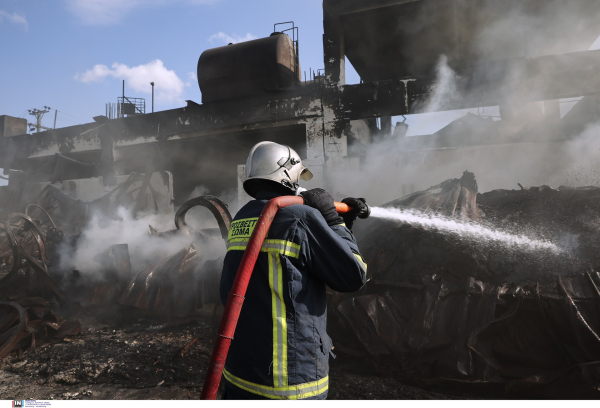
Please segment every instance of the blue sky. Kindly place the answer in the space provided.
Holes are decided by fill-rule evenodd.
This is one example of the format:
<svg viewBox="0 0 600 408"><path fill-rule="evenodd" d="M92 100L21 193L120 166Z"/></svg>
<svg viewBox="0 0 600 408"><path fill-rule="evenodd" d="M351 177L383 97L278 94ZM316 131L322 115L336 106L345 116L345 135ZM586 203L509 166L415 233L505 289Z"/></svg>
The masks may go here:
<svg viewBox="0 0 600 408"><path fill-rule="evenodd" d="M46 106L59 109L57 127L92 121L92 116L104 114L106 102L115 102L121 93L121 79L128 79L126 93L130 96L145 97L150 109L150 80L156 83L156 111L184 106L186 98L200 102L201 96L195 77L197 61L202 51L234 41L268 36L273 30L273 23L294 20L300 28L302 66L316 69L322 67L322 13L320 0L304 0L300 2L217 0L0 0L0 35L3 55L0 67L0 114L29 117L26 110ZM54 110L44 117L44 125L53 126Z"/></svg>
<svg viewBox="0 0 600 408"><path fill-rule="evenodd" d="M127 79L127 96L146 98L148 112L150 108L150 80L156 83L155 111L184 106L186 100L202 101L195 75L197 60L203 50L232 42L268 36L273 31L273 23L292 20L300 27L301 66L303 70L322 68L322 0L283 1L261 0L0 0L0 31L2 63L0 67L0 113L34 120L27 113L28 109L50 106L53 110L44 117L43 125L53 127L54 109L58 110L57 128L92 121L93 116L104 114L106 102L115 102L121 93L121 79ZM431 133L465 113L458 111L408 117L409 135ZM347 64L347 83L357 83L359 75Z"/></svg>

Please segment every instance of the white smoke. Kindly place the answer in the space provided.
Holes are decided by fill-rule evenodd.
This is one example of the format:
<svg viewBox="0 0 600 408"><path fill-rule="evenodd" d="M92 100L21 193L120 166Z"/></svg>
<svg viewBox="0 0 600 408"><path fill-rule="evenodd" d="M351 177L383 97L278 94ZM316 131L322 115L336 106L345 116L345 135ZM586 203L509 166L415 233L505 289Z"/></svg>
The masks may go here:
<svg viewBox="0 0 600 408"><path fill-rule="evenodd" d="M144 267L189 246L193 242L190 236L181 235L171 236L167 238L156 237L149 234L149 224L160 231L174 230L173 216L161 215L147 215L136 220L129 211L122 207L117 210L118 217L114 219L108 219L99 214L94 214L78 240L75 252L71 254L66 254L61 260L62 268L66 270L76 269L87 275L98 270L100 265L93 258L113 245L120 244L128 244L130 258L133 272L137 272Z"/></svg>
<svg viewBox="0 0 600 408"><path fill-rule="evenodd" d="M548 185L555 188L563 185L575 187L600 184L600 142L599 102L587 99L587 108L577 113L577 120L588 123L574 124L575 120L563 121L543 111L541 103L529 103L519 100L520 87L544 82L544 72L531 73L522 59L598 48L598 34L596 21L597 13L588 15L564 2L550 0L539 3L533 11L515 4L506 14L499 13L495 7L506 7L502 2L488 2L492 12L480 27L466 27L472 44L459 55L440 56L435 68L436 75L429 98L421 103L420 110L434 112L458 105L464 100L478 100L482 89L471 89L472 94L463 94L467 70L460 56L468 56L468 67L478 66L475 77L488 92L498 96L498 100L513 108L513 119L499 121L495 118L494 126L481 126L482 132L470 135L455 134L407 137L403 140L389 139L370 145L358 172L343 171L332 185L338 199L349 195L366 197L374 204L380 204L432 186L450 178L459 178L466 169L476 174L480 192L498 189L519 189L517 182L527 186ZM413 128L428 129L432 133L469 112L478 115L482 109L473 109L468 111L449 111L408 116L409 134L415 134ZM508 71L496 71L495 67L506 67L502 62L513 58ZM499 106L484 108L498 117ZM476 122L493 121L484 114ZM369 139L369 135L361 135L360 140ZM456 126L466 132L471 128ZM423 52L424 58L430 58L430 54ZM486 13L483 9L472 13Z"/></svg>
<svg viewBox="0 0 600 408"><path fill-rule="evenodd" d="M565 144L564 155L563 159L557 163L560 166L552 177L554 185L579 186L596 186L600 185L600 122L588 125L581 135L574 140Z"/></svg>
<svg viewBox="0 0 600 408"><path fill-rule="evenodd" d="M442 55L440 58L436 67L436 79L433 85L433 91L426 104L424 111L429 112L436 112L442 110L447 104L455 99L459 96L459 92L457 82L459 78L455 72L448 64L448 59L446 55Z"/></svg>
<svg viewBox="0 0 600 408"><path fill-rule="evenodd" d="M61 259L61 269L66 270L78 269L82 275L91 280L98 280L103 278L98 273L101 269L101 265L93 258L115 244L127 244L132 268L134 274L166 257L173 255L182 249L187 248L193 243L198 253L206 260L219 258L225 254L225 246L220 236L207 242L194 242L192 237L180 233L174 234L168 234L161 237L154 236L149 233L150 225L160 232L167 232L175 229L174 221L174 214L149 214L134 218L129 210L121 207L117 212L118 216L114 219L109 219L99 214L94 214L78 239L74 252L63 252ZM208 211L200 216L205 221L210 218L216 226L213 215ZM185 219L191 227L196 227L188 222L195 217L191 214Z"/></svg>
<svg viewBox="0 0 600 408"><path fill-rule="evenodd" d="M545 185L555 188L562 186L576 187L593 186L600 186L600 122L589 123L584 131L567 141L525 142L486 144L453 148L429 149L410 151L401 151L397 140L387 140L371 145L362 163L360 171L351 171L345 170L343 174L335 175L332 191L336 199L352 196L366 197L371 204L379 205L407 195L416 191L421 191L450 178L460 178L465 169L475 174L481 193L497 189L519 189L518 182L526 187Z"/></svg>
<svg viewBox="0 0 600 408"><path fill-rule="evenodd" d="M553 128L561 129L561 124L549 121L536 104L524 104L515 118L510 121L495 122L496 138L491 140L489 134L475 134L475 139L457 147L438 147L438 143L452 146L453 140L435 136L421 136L407 137L411 143L410 151L405 150L407 145L402 145L403 140L387 139L370 145L362 162L360 172L347 171L334 178L333 191L336 198L351 196L367 197L372 204L378 205L430 187L450 178L459 178L466 169L476 175L480 193L498 189L518 189L518 182L526 187L544 185L556 188L562 185L573 187L600 185L600 122L582 123L578 134L571 134L568 126L562 127L564 135ZM447 58L442 55L437 66L437 75L430 98L422 105L428 110L442 109L449 100L465 97L459 93L459 76L449 67ZM522 74L517 68L504 78L508 82L512 82ZM428 120L432 114L423 114L416 120ZM447 138L460 138L460 133ZM597 107L598 103L588 105Z"/></svg>

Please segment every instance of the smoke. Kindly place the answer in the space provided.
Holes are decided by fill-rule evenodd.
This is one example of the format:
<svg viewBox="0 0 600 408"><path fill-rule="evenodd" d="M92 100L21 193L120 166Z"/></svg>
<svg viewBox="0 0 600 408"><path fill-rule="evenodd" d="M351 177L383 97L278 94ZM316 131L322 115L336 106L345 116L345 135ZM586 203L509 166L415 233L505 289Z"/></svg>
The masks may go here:
<svg viewBox="0 0 600 408"><path fill-rule="evenodd" d="M202 196L209 194L209 188L203 185L199 185L194 188L194 189L190 194L187 199L186 201L197 197Z"/></svg>
<svg viewBox="0 0 600 408"><path fill-rule="evenodd" d="M61 266L63 270L78 269L87 279L97 280L103 277L96 275L101 268L100 264L94 260L95 256L116 244L128 244L129 253L133 274L137 273L144 268L189 246L193 243L197 251L202 254L205 259L215 259L224 255L224 246L221 239L208 242L194 242L192 237L181 234L167 234L161 238L149 234L149 225L161 232L174 230L174 214L150 214L142 216L136 219L129 210L119 207L116 219L110 219L98 213L93 215L78 240L74 251L62 251ZM214 218L211 213L206 210L209 216Z"/></svg>
<svg viewBox="0 0 600 408"><path fill-rule="evenodd" d="M433 92L426 102L423 110L427 112L436 112L441 110L450 102L454 101L459 95L458 82L459 78L455 71L448 65L448 59L446 55L442 55L436 67L436 79L433 85Z"/></svg>
<svg viewBox="0 0 600 408"><path fill-rule="evenodd" d="M581 133L559 140L553 140L553 135L545 131L547 127L540 124L525 135L518 131L510 132L513 126L494 121L491 127L496 126L514 136L514 141L500 140L496 143L489 143L485 134L475 133L474 137L481 138L480 144L440 148L430 143L440 141L436 136L416 136L405 139L415 139L409 150L400 140L385 140L370 146L360 166L360 171L346 171L342 174L334 173L334 183L330 187L337 199L349 196L364 196L375 206L429 187L451 178L459 178L466 169L476 174L480 193L498 189L519 189L518 183L526 187L545 185L555 188L562 186L579 187L600 185L600 122L587 123ZM560 136L563 128L558 128L557 132ZM517 127L526 125L518 122Z"/></svg>
<svg viewBox="0 0 600 408"><path fill-rule="evenodd" d="M600 184L600 122L592 124L588 124L583 133L573 141L565 144L563 160L557 163L558 167L552 177L553 184L572 186L591 186Z"/></svg>
<svg viewBox="0 0 600 408"><path fill-rule="evenodd" d="M451 10L464 18L456 34L460 40L456 49L445 47L446 55L439 55L434 61L431 50L444 50L435 44L420 43L421 52L415 54L411 66L422 68L430 66L435 75L430 95L419 107L421 111L434 112L458 105L477 106L472 102L493 93L504 106L486 107L487 112L500 112L503 119L478 116L476 109L449 127L432 135L381 139L368 134L358 136L357 140L374 139L361 161L360 171L335 173L334 167L326 170L334 175L334 182L329 187L338 199L347 196L365 196L374 206L429 187L449 178L459 178L464 170L475 172L481 193L497 189L519 189L518 182L525 186L548 185L555 188L564 185L577 187L600 184L600 101L595 97L586 97L567 115L561 119L559 101L529 103L521 97L521 88L549 82L543 71L532 73L522 59L587 50L598 37L599 4L553 0L542 2L504 2L481 0L478 7ZM428 114L409 117L408 123L429 125L440 116L450 117L457 112L443 112L438 115ZM415 19L415 24L431 24L430 14L435 12L423 5L423 17ZM410 27L411 32L420 32L425 27ZM453 39L437 38L445 44ZM400 27L399 32L407 31L406 27ZM501 61L512 60L508 65Z"/></svg>

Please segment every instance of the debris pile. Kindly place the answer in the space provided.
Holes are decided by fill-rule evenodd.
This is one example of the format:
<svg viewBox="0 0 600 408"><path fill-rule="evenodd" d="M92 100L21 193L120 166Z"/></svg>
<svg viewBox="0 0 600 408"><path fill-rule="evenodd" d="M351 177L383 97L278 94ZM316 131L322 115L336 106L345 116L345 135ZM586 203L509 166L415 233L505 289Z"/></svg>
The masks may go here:
<svg viewBox="0 0 600 408"><path fill-rule="evenodd" d="M66 337L81 333L81 323L77 320L68 320L59 316L51 310L51 305L44 299L36 297L19 299L13 302L7 301L0 302L0 359L15 351L20 359L27 349L33 349L42 345L60 341Z"/></svg>
<svg viewBox="0 0 600 408"><path fill-rule="evenodd" d="M79 333L82 325L76 320L68 320L59 316L52 310L53 306L44 298L55 298L59 304L64 304L66 296L49 273L48 265L58 260L58 247L64 240L64 235L45 211L37 205L29 205L24 214L15 213L8 216L2 227L3 236L0 243L0 306L0 359L13 352L21 356L23 352L46 343L59 341L65 337ZM34 219L28 215L38 211L46 217L45 221Z"/></svg>
<svg viewBox="0 0 600 408"><path fill-rule="evenodd" d="M372 218L355 225L355 235L369 267L368 284L356 294L331 294L329 301L329 330L339 358L332 363L332 373L357 388L360 381L351 372L369 373L430 389L462 389L460 396L492 391L494 396L509 394L537 397L598 397L600 378L600 221L600 188L532 187L514 191L499 190L479 195L475 175L466 171L460 179L451 179L429 189L390 202L382 207L396 211L416 211L429 217L528 236L558 245L560 252L529 248L441 230L434 226ZM214 258L213 243L223 244L232 220L225 204L210 195L188 201L175 214L175 229L163 232L149 225L151 240L187 236L191 244L157 261L133 267L128 242L118 242L108 248L98 248L94 279L84 279L85 271L63 270L60 254L73 250L89 217L89 207L64 197L64 193L47 188L42 194L40 204L28 206L23 214L10 214L5 221L0 247L0 358L8 371L36 378L40 387L63 387L74 396L96 398L115 395L86 385L101 384L154 390L121 395L127 397L191 398L199 392L210 353L219 308L219 282L223 258ZM218 228L193 229L186 221L186 213L197 204L208 208L218 221ZM332 396L357 396L332 388ZM62 341L65 347L43 347ZM75 222L64 228L62 222Z"/></svg>
<svg viewBox="0 0 600 408"><path fill-rule="evenodd" d="M61 256L77 247L78 238L89 219L89 204L74 200L50 185L41 192L39 202L47 206L48 212L42 205L34 204L27 206L25 213L10 214L1 226L0 253L0 359L14 352L21 359L23 352L79 333L82 327L78 318L96 326L103 325L95 319L109 316L108 321L118 322L120 313L138 317L144 314L158 318L188 317L199 314L206 303L215 304L222 260L210 256L211 243L225 238L232 218L225 204L215 197L209 196L196 198L185 203L175 215L175 230L160 233L150 225L150 236L165 237L187 235L193 243L180 251L138 271L133 270L127 243L116 243L93 257L98 267L92 279L82 277L85 271L65 270L61 262ZM196 205L206 206L217 217L219 228L196 230L185 222L185 214ZM65 228L75 235L67 235L59 228L50 214L57 216L62 225L73 222ZM206 254L196 251L196 246L206 250Z"/></svg>
<svg viewBox="0 0 600 408"><path fill-rule="evenodd" d="M478 194L475 180L471 173L465 173L461 179L449 180L428 190L388 203L388 207L417 209L509 230L513 227L520 233L536 231L542 238L558 242L570 236L560 254L528 250L513 246L479 242L468 237L453 236L434 229L373 219L358 225L355 232L361 250L369 266L369 281L359 296L335 294L331 299L330 320L332 337L338 351L366 365L392 371L401 377L426 384L447 384L492 387L503 391L538 397L598 397L600 377L600 273L599 250L600 188L554 190L546 187Z"/></svg>

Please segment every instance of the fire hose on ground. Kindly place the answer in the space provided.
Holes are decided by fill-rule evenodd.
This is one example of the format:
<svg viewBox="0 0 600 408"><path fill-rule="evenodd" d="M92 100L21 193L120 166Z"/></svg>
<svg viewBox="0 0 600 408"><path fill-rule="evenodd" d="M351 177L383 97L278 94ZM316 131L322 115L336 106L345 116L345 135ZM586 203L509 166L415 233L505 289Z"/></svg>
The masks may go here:
<svg viewBox="0 0 600 408"><path fill-rule="evenodd" d="M215 400L231 342L237 325L247 288L260 251L274 218L279 209L293 205L304 204L304 198L297 196L283 196L269 200L265 206L259 218L243 256L224 310L205 380L200 399L209 400ZM335 202L337 212L341 214L349 212L351 208L347 204ZM365 216L358 216L362 219L368 216L368 211Z"/></svg>

